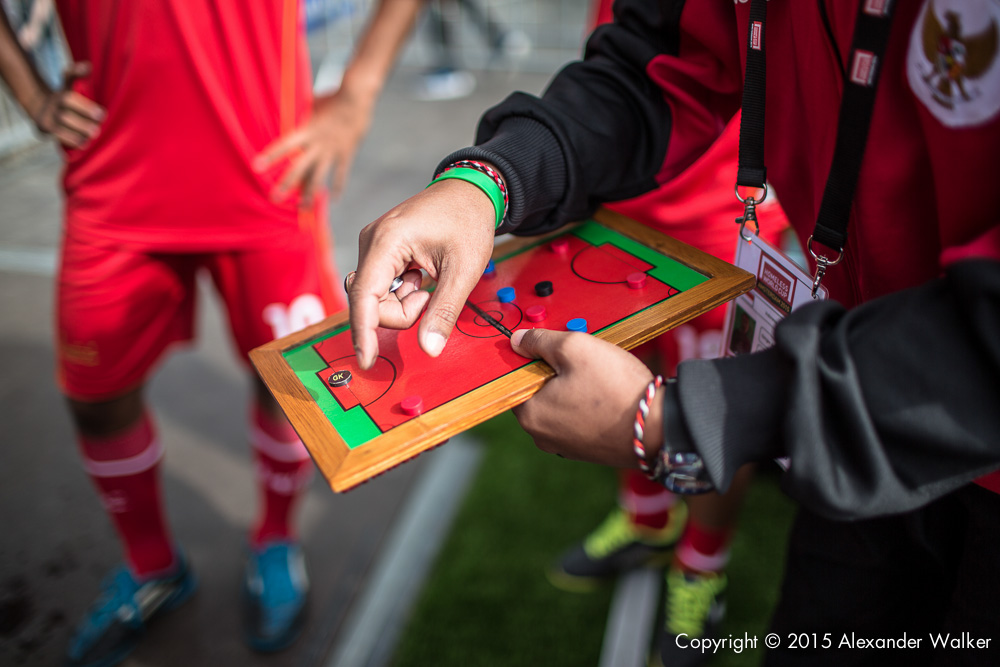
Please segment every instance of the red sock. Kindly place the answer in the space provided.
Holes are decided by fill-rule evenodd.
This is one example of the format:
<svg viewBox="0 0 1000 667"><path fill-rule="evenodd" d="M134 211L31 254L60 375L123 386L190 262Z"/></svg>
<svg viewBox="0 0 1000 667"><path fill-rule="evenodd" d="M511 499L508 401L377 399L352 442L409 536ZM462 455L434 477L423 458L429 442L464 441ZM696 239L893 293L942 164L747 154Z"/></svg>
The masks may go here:
<svg viewBox="0 0 1000 667"><path fill-rule="evenodd" d="M273 418L255 404L251 440L257 464L257 473L262 499L262 506L259 519L251 533L251 545L258 547L267 542L294 539L290 518L296 501L312 476L313 466L307 451L292 428L286 420Z"/></svg>
<svg viewBox="0 0 1000 667"><path fill-rule="evenodd" d="M677 496L667 490L661 485L648 479L644 474L637 470L623 470L620 476L619 491L619 504L628 514L630 521L635 525L658 530L667 526L670 518L670 512L678 500Z"/></svg>
<svg viewBox="0 0 1000 667"><path fill-rule="evenodd" d="M729 561L729 546L733 531L733 527L717 528L712 528L701 525L690 516L684 533L675 551L675 563L685 570L692 572L721 572Z"/></svg>
<svg viewBox="0 0 1000 667"><path fill-rule="evenodd" d="M156 439L152 422L145 413L140 420L125 431L110 437L78 436L84 467L96 485L103 504L114 524L123 544L126 560L133 573L140 579L165 574L174 568L176 552L163 515L158 470L163 448Z"/></svg>

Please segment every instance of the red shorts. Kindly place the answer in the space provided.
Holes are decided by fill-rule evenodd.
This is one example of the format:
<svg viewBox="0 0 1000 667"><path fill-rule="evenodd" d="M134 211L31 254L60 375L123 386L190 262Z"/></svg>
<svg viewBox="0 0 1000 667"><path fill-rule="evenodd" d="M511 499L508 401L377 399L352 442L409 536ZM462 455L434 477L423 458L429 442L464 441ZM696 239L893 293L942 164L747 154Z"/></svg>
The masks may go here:
<svg viewBox="0 0 1000 667"><path fill-rule="evenodd" d="M326 240L306 230L284 236L280 242L265 249L186 254L138 252L88 244L67 234L64 239L57 297L57 369L60 386L68 397L91 401L112 399L144 383L169 346L193 339L198 274L210 276L227 311L233 338L244 362L250 349L317 321L347 305L333 267Z"/></svg>

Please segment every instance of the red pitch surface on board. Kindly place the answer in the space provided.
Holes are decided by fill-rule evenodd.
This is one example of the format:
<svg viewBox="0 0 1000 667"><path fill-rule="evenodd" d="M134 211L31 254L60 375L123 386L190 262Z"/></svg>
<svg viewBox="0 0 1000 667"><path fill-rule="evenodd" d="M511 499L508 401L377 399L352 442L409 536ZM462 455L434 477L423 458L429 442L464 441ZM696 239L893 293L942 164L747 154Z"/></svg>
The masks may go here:
<svg viewBox="0 0 1000 667"><path fill-rule="evenodd" d="M379 356L371 369L364 371L357 365L349 330L315 343L314 348L329 366L318 373L322 382L345 410L361 405L382 433L414 417L400 406L405 398L420 397L424 413L532 362L513 351L508 338L484 319L465 306L441 356L432 359L417 346L418 324L404 331L379 329ZM648 263L610 244L595 247L574 235L559 238L556 246L544 243L496 264L496 271L485 274L468 299L512 332L522 327L566 330L566 323L573 318L585 318L592 333L678 293L677 289L649 275L642 288L629 287L629 277L652 268ZM326 379L332 374L347 369L353 376L347 387L329 387ZM512 303L500 303L495 293L502 287L514 287L517 296ZM524 312L536 306L543 306L547 316L539 322L530 322ZM536 295L534 285L543 280L552 281L553 293L544 297Z"/></svg>

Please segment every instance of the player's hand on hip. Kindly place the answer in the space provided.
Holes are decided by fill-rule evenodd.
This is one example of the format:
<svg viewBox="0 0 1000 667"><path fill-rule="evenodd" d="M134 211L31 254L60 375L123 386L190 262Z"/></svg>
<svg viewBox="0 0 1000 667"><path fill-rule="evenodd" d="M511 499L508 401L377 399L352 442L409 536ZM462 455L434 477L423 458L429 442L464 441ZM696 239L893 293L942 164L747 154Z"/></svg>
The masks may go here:
<svg viewBox="0 0 1000 667"><path fill-rule="evenodd" d="M317 97L309 120L301 126L270 143L254 160L253 167L258 172L266 171L285 158L289 160L271 192L273 201L283 201L297 191L301 194L300 204L305 207L312 205L315 195L324 188L332 173L332 197L337 198L343 189L358 148L370 126L374 100L363 99L342 90L333 94Z"/></svg>
<svg viewBox="0 0 1000 667"><path fill-rule="evenodd" d="M557 373L530 400L512 410L520 423L541 450L568 458L618 467L636 467L632 444L633 425L638 402L653 376L648 368L633 355L612 344L584 333L532 329L515 331L511 339L513 349L524 357L544 359Z"/></svg>
<svg viewBox="0 0 1000 667"><path fill-rule="evenodd" d="M378 353L378 326L400 329L412 326L427 306L418 333L420 347L431 356L439 355L452 331L466 300L481 277L493 251L495 212L489 198L475 185L456 179L448 179L434 184L396 207L362 230L359 240L359 265L348 290L353 341L361 368L370 368ZM419 290L412 271L423 268L437 284L432 294ZM403 286L390 294L389 289L394 277L410 271Z"/></svg>
<svg viewBox="0 0 1000 667"><path fill-rule="evenodd" d="M106 116L105 108L71 89L76 80L91 75L91 65L87 62L78 62L71 65L65 73L63 87L59 90L48 92L31 114L36 126L41 132L51 135L64 146L75 149L82 148L100 133L100 125Z"/></svg>

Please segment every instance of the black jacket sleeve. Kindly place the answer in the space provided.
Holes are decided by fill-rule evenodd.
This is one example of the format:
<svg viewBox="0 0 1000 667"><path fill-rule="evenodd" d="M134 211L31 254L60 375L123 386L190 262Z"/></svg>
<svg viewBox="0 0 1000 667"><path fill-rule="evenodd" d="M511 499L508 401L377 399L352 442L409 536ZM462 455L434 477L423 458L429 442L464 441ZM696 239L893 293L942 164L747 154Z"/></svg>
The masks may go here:
<svg viewBox="0 0 1000 667"><path fill-rule="evenodd" d="M833 302L820 302L798 309L777 327L775 345L767 351L730 359L686 362L679 367L678 383L664 393L665 438L674 448L689 446L700 453L717 488L726 489L740 464L789 455L792 463L782 482L787 494L813 511L834 519L871 517L909 511L1000 467L1000 262L974 259L953 265L941 279L875 300L848 311Z"/></svg>

